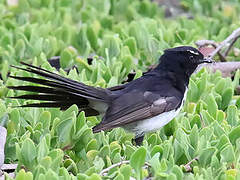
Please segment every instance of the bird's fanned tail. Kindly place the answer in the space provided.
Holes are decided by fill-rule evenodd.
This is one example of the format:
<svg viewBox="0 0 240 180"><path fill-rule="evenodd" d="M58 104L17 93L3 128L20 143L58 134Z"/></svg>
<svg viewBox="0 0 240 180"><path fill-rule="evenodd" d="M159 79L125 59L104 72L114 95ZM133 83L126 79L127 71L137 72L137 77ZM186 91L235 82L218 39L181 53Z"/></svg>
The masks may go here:
<svg viewBox="0 0 240 180"><path fill-rule="evenodd" d="M100 102L108 104L109 100L109 95L110 91L100 88L91 87L84 84L64 77L57 74L35 66L21 62L22 64L28 67L24 68L13 66L12 67L38 75L46 79L42 79L33 77L26 77L14 76L10 75L9 77L20 80L24 81L38 84L38 86L31 85L19 86L8 86L9 89L18 90L29 92L33 93L14 97L9 98L22 99L36 100L47 101L45 102L35 103L23 105L20 107L58 107L64 110L71 106L71 105L76 104L79 108L79 110L84 110L87 116L94 115L99 115L98 111L89 106L89 100Z"/></svg>

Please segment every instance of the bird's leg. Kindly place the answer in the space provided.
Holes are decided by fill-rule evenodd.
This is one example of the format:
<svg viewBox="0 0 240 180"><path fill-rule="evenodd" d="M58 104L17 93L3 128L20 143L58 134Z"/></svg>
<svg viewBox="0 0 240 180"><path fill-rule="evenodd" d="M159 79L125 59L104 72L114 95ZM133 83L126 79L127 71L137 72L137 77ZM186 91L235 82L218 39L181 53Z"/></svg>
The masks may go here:
<svg viewBox="0 0 240 180"><path fill-rule="evenodd" d="M141 146L144 138L144 134L141 136L135 137L133 140L135 145L137 146Z"/></svg>

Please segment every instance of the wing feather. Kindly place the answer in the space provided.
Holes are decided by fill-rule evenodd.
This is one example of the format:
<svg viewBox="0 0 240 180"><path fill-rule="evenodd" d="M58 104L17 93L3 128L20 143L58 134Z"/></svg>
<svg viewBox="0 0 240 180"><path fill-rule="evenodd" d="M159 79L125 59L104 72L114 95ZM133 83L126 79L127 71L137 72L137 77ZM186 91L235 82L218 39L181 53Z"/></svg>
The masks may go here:
<svg viewBox="0 0 240 180"><path fill-rule="evenodd" d="M147 119L160 114L167 111L170 111L178 107L179 103L182 101L175 97L159 97L159 95L155 94L151 94L151 98L149 95L148 97L144 96L144 101L138 101L140 102L130 109L128 109L124 108L119 111L111 116L106 116L104 120L98 125L93 128L93 132L98 132L110 129L117 127L120 127L130 123L142 120Z"/></svg>

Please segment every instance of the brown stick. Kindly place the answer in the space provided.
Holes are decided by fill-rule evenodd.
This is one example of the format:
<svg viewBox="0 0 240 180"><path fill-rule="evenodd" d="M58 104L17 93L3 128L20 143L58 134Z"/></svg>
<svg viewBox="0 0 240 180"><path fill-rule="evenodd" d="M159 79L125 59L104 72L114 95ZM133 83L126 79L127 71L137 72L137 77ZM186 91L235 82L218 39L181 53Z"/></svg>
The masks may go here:
<svg viewBox="0 0 240 180"><path fill-rule="evenodd" d="M217 70L221 71L223 77L230 77L232 76L232 72L234 72L238 69L240 69L240 62L215 62L217 63L208 64L204 64L199 66L195 72L198 72L201 68L206 67L213 72L217 72L215 71Z"/></svg>
<svg viewBox="0 0 240 180"><path fill-rule="evenodd" d="M221 43L220 44L209 56L211 58L212 58L225 46L231 41L238 38L240 35L240 28L239 28L235 30L234 30L231 35L230 35Z"/></svg>
<svg viewBox="0 0 240 180"><path fill-rule="evenodd" d="M215 49L219 46L218 45L215 41L211 40L199 40L194 43L199 47L197 48L199 48L210 45L214 47ZM221 52L217 52L220 58L221 63L222 62L226 62L226 60L224 54L223 56Z"/></svg>
<svg viewBox="0 0 240 180"><path fill-rule="evenodd" d="M122 161L112 165L105 169L104 169L100 172L100 176L105 176L107 172L113 168L120 166L124 164L128 164L131 162L128 160L124 160L126 161ZM145 162L145 165L149 167L151 166L149 163Z"/></svg>
<svg viewBox="0 0 240 180"><path fill-rule="evenodd" d="M216 48L215 49L215 50L209 54L208 58L212 58L217 54L219 55L221 62L226 61L226 57L233 46L233 45L237 40L240 36L240 28L238 28L232 32L226 39L219 44L212 40L200 40L195 43L198 47L202 47L210 45ZM226 47L224 46L228 46L228 47L224 54L221 54L220 51L221 51L223 47Z"/></svg>
<svg viewBox="0 0 240 180"><path fill-rule="evenodd" d="M240 36L237 36L231 43L226 51L225 50L224 56L226 57L230 51L234 44Z"/></svg>
<svg viewBox="0 0 240 180"><path fill-rule="evenodd" d="M0 126L0 170L4 162L5 158L4 149L6 141L7 131L5 127Z"/></svg>
<svg viewBox="0 0 240 180"><path fill-rule="evenodd" d="M196 160L197 162L199 159L200 158L196 157L190 161L186 164L184 165L186 172L191 172L192 171L191 164L194 163L192 162Z"/></svg>

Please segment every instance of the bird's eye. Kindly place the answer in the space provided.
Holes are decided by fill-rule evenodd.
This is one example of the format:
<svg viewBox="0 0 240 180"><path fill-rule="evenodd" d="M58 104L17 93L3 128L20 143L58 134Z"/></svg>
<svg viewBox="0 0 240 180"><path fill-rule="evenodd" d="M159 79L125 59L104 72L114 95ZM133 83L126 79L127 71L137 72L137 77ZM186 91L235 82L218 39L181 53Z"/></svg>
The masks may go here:
<svg viewBox="0 0 240 180"><path fill-rule="evenodd" d="M189 56L190 61L191 60L194 60L194 57L193 56Z"/></svg>

